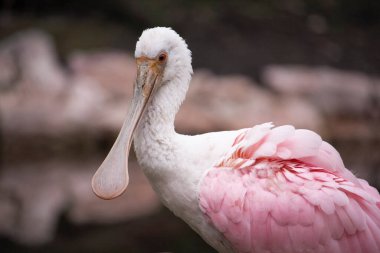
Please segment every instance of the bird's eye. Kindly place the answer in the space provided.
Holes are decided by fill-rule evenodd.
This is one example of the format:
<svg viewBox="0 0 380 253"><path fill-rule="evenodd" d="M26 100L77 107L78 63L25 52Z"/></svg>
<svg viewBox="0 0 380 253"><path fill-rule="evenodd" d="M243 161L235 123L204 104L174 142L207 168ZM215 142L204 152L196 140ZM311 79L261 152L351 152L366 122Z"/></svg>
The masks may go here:
<svg viewBox="0 0 380 253"><path fill-rule="evenodd" d="M158 60L161 62L165 62L167 58L167 54L166 53L162 53L158 56Z"/></svg>

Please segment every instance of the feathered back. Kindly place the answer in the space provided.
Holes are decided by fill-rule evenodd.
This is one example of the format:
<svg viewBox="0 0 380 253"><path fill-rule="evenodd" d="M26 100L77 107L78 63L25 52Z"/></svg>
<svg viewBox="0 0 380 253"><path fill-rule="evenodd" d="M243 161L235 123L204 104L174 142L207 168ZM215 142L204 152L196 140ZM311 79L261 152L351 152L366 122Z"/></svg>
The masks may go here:
<svg viewBox="0 0 380 253"><path fill-rule="evenodd" d="M275 128L269 122L247 130L237 137L231 149L214 168L207 173L200 185L200 208L218 230L228 239L238 252L274 252L293 253L297 252L366 253L380 252L380 198L378 192L365 181L357 178L345 168L337 151L312 131L301 129L297 130L292 126L282 126Z"/></svg>

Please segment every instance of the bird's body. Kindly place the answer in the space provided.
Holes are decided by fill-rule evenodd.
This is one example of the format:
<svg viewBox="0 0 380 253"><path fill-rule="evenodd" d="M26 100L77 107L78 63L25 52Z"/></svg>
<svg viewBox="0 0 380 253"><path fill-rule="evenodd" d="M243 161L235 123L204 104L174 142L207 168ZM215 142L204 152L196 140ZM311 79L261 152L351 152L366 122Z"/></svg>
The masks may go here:
<svg viewBox="0 0 380 253"><path fill-rule="evenodd" d="M192 73L191 54L182 38L169 28L154 28L144 31L137 44L135 55L138 65L138 72L133 105L129 116L130 122L126 121L115 145L93 179L93 189L98 196L109 199L121 195L129 181L126 169L128 151L133 135L135 149L138 161L164 205L185 221L219 252L276 252L283 253L306 252L351 252L374 253L380 251L380 198L378 192L363 180L357 178L345 168L337 151L313 132L306 130L296 130L291 126L274 127L269 123L242 130L211 133L193 136L182 135L175 132L174 118L186 94Z"/></svg>

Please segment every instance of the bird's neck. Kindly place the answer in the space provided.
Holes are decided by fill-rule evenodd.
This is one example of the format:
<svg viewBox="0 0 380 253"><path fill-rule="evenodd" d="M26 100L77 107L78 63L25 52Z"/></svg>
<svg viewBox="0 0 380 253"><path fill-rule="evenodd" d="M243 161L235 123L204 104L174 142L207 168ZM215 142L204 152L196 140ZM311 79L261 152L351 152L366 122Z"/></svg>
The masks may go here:
<svg viewBox="0 0 380 253"><path fill-rule="evenodd" d="M176 150L178 150L178 142L177 140L179 135L175 131L174 124L175 116L186 95L190 75L189 78L179 78L163 84L159 89L152 99L140 122L135 134L134 143L136 154L140 164L145 170L158 170L163 167L168 168L168 167L172 161L170 161L175 155Z"/></svg>

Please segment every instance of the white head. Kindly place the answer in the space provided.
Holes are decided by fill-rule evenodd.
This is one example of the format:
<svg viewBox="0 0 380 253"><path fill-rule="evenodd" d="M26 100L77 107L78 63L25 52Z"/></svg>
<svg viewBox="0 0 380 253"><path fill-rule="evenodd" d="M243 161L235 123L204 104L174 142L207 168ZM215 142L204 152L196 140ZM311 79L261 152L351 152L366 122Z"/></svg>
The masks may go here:
<svg viewBox="0 0 380 253"><path fill-rule="evenodd" d="M92 181L92 186L95 194L104 199L112 199L122 194L125 190L128 184L129 179L128 174L128 157L129 151L135 130L139 123L145 110L152 101L156 103L164 103L170 114L175 113L183 100L187 91L192 72L191 59L191 53L187 46L186 42L174 31L171 28L159 27L144 30L136 45L135 55L137 66L137 75L134 87L134 94L130 110L117 139L110 152L95 174Z"/></svg>
<svg viewBox="0 0 380 253"><path fill-rule="evenodd" d="M191 75L193 71L191 64L191 52L183 38L180 37L175 31L170 28L164 27L156 27L145 30L140 37L136 45L135 56L136 59L143 57L151 59L158 59L161 55L166 55L167 59L162 81L165 82L174 80L178 78L183 78Z"/></svg>

